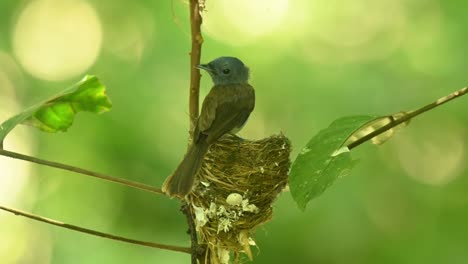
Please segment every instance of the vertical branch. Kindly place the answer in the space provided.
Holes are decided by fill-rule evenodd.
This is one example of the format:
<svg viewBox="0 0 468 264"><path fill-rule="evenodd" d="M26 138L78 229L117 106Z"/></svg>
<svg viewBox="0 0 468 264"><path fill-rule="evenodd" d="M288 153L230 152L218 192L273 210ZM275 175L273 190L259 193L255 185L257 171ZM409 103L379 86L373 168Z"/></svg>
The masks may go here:
<svg viewBox="0 0 468 264"><path fill-rule="evenodd" d="M199 101L200 79L201 78L200 71L196 67L200 62L203 39L201 32L201 28L202 20L201 13L204 7L204 0L190 0L189 10L190 14L191 36L190 68L189 106L190 124L190 130L193 131L194 126L199 114ZM206 249L198 244L198 238L194 221L194 216L191 210L190 206L187 202L183 202L181 209L185 216L186 216L189 228L188 230L191 240L191 264L204 263L202 256L205 256Z"/></svg>
<svg viewBox="0 0 468 264"><path fill-rule="evenodd" d="M203 246L198 243L198 239L196 230L196 226L194 221L193 214L190 207L190 204L184 201L181 207L181 212L186 216L188 225L189 229L188 227L187 233L190 235L191 245L191 263L194 264L201 263L199 264L205 263L203 257L204 256L206 251L206 247Z"/></svg>
<svg viewBox="0 0 468 264"><path fill-rule="evenodd" d="M197 0L190 0L190 10L191 38L192 46L191 44L190 61L190 77L189 100L190 128L192 129L195 121L198 116L199 112L199 100L200 78L201 76L199 70L194 66L200 64L201 50L203 39L201 32L201 28L202 20L201 13L203 10L203 5Z"/></svg>

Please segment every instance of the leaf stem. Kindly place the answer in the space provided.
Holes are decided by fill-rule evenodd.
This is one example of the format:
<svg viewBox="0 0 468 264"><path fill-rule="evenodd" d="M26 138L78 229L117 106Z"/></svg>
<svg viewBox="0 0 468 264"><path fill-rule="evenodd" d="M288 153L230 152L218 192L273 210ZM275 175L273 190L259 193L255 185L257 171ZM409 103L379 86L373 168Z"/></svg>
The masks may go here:
<svg viewBox="0 0 468 264"><path fill-rule="evenodd" d="M351 143L346 147L350 150L364 143L394 127L407 121L423 113L439 106L452 100L462 96L468 93L468 86L441 98L435 101L416 110L404 115L400 118L396 119L392 119L391 122L372 132L366 135Z"/></svg>
<svg viewBox="0 0 468 264"><path fill-rule="evenodd" d="M32 214L19 210L7 207L1 206L0 204L0 209L6 211L13 213L13 214L22 216L38 221L46 223L68 229L88 234L122 242L144 246L149 247L163 249L168 250L185 253L191 253L191 249L187 247L183 247L149 242L131 239L97 231L73 225L64 223L53 219L47 218L37 215Z"/></svg>
<svg viewBox="0 0 468 264"><path fill-rule="evenodd" d="M201 54L201 50L203 39L201 32L202 17L200 13L203 11L203 5L200 5L199 0L190 0L189 13L190 11L191 37L190 67L190 80L189 101L190 127L193 128L194 123L197 118L199 114L199 101L200 79L201 78L200 71L196 67L200 62Z"/></svg>
<svg viewBox="0 0 468 264"><path fill-rule="evenodd" d="M164 194L161 189L153 187L152 186L124 179L111 176L81 168L73 166L52 161L45 160L30 156L18 153L0 149L0 155L6 156L12 158L26 161L55 168L69 171L93 177L112 182L153 193Z"/></svg>

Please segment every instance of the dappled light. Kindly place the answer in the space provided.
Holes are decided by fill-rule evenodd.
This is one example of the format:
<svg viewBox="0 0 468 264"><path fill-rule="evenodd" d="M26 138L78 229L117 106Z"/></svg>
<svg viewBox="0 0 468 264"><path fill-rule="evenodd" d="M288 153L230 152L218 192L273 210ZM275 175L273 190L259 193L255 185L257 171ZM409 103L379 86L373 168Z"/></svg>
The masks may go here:
<svg viewBox="0 0 468 264"><path fill-rule="evenodd" d="M0 239L0 257L2 263L26 263L49 264L51 259L52 245L47 228L41 227L29 221L20 220L16 217L12 215L0 214L0 232L2 239ZM37 190L37 181L33 178L34 172L31 164L1 156L0 159L0 204L8 204L28 208L32 208L36 199L35 195ZM0 52L0 120L3 120L20 110L20 104L17 93L23 80L19 69L12 58L3 52ZM32 153L34 150L34 143L29 132L24 126L11 134L4 144L5 148L17 150L24 153Z"/></svg>
<svg viewBox="0 0 468 264"><path fill-rule="evenodd" d="M33 182L29 182L31 171L31 165L27 164L4 157L0 157L0 166L2 173L0 179L0 201L9 203L13 203L17 201L25 188L29 184L33 185ZM6 54L0 53L0 82L0 101L2 102L0 110L0 120L4 120L16 112L20 109L20 104L18 100L16 83L21 83L18 77L19 73L13 60ZM4 147L18 149L27 153L32 152L32 141L28 132L24 129L19 129L4 143Z"/></svg>
<svg viewBox="0 0 468 264"><path fill-rule="evenodd" d="M99 54L102 40L102 34L100 20L95 10L88 2L68 0L39 0L30 2L21 12L14 26L13 39L14 52L22 66L32 75L38 78L48 80L63 80L81 74L93 64Z"/></svg>
<svg viewBox="0 0 468 264"><path fill-rule="evenodd" d="M231 234L223 231L240 213L267 223L248 233L240 232L230 238L234 245L241 240L245 252L250 245L252 262L241 252L238 263L312 263L341 264L408 263L468 263L468 90L463 90L468 84L468 3L461 1L424 0L201 0L203 11L201 64L222 56L238 56L249 68L249 82L255 90L255 107L239 135L238 144L218 145L220 155L209 156L202 175L207 180L194 186L202 198L205 216L220 222L202 226L212 238ZM190 239L187 235L187 219L179 213L180 201L160 195L164 179L173 172L187 150L190 133L189 118L196 107L189 103L191 72L198 73L190 61L191 55L190 1L56 0L12 1L0 0L0 123L14 116L0 131L0 137L6 136L0 162L0 206L15 208L65 223L133 239L180 246L189 251ZM0 211L0 264L67 264L190 263L190 255L126 244L64 229ZM287 170L278 162L253 152L244 158L245 143L252 143L258 153L268 150L262 139L279 134L291 140L291 153L286 155L298 168ZM116 184L93 177L5 157L12 151L111 176ZM371 139L368 135L407 116L428 103L446 101L438 99L457 90L465 95L427 112ZM275 211L272 215L249 215L227 199L231 193L242 196L242 202L271 196L274 204L264 203L264 209ZM85 77L100 79L99 89L65 90ZM201 72L200 107L213 84L209 72ZM279 167L288 177L275 184L274 176ZM289 144L275 145L272 153L280 154ZM232 207L211 207L211 198ZM237 183L246 181L242 189L230 191ZM273 187L262 187L270 176ZM127 182L142 184L150 189L136 187ZM215 216L231 215L227 222ZM300 200L305 211L299 211L297 196ZM211 196L217 187L223 195ZM240 157L246 162L231 166ZM242 174L225 173L237 168ZM287 191L279 192L287 180Z"/></svg>
<svg viewBox="0 0 468 264"><path fill-rule="evenodd" d="M407 40L404 47L405 52L408 57L411 67L416 71L425 74L450 74L456 66L451 64L444 64L444 58L449 58L453 56L451 45L447 38L449 38L444 19L439 3L435 1L428 1L431 3L425 8L425 12L417 15L413 22L409 26L407 30Z"/></svg>
<svg viewBox="0 0 468 264"><path fill-rule="evenodd" d="M119 6L113 3L102 11L103 36L104 34L103 48L107 50L116 56L128 62L139 63L147 51L155 33L155 27L151 11L135 2L130 7L123 5L124 6Z"/></svg>
<svg viewBox="0 0 468 264"><path fill-rule="evenodd" d="M236 46L253 42L264 36L273 34L279 29L289 16L293 16L288 9L289 0L262 0L258 1L242 0L230 1L232 0L223 0L219 1L206 1L206 14L205 22L203 26L209 36L224 42L227 44Z"/></svg>
<svg viewBox="0 0 468 264"><path fill-rule="evenodd" d="M461 170L466 163L466 155L464 146L466 138L466 131L458 125L450 122L444 121L447 126L435 126L424 132L415 134L409 131L402 135L396 146L399 160L402 167L410 177L422 183L432 185L439 186L447 184L461 176ZM450 126L450 131L445 128Z"/></svg>
<svg viewBox="0 0 468 264"><path fill-rule="evenodd" d="M53 247L52 238L48 227L42 226L27 220L19 220L16 216L2 214L0 217L0 221L2 224L0 227L0 233L2 234L2 238L0 241L0 256L2 256L2 263L8 264L12 263L23 263L46 264L52 263L52 251Z"/></svg>
<svg viewBox="0 0 468 264"><path fill-rule="evenodd" d="M308 34L304 35L302 49L307 58L316 63L325 64L368 60L385 58L401 46L405 36L405 26L407 22L407 11L404 4L399 0L395 1L387 0L383 1L359 0L355 1L335 0L330 1L322 0L311 1Z"/></svg>

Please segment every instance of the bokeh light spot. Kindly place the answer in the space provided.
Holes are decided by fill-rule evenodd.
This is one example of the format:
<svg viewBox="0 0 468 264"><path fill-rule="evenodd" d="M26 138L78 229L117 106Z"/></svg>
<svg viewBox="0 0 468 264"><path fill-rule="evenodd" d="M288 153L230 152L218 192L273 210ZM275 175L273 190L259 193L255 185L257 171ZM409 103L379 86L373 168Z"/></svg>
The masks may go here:
<svg viewBox="0 0 468 264"><path fill-rule="evenodd" d="M30 263L45 264L50 263L51 255L51 245L50 236L45 227L38 227L36 223L26 219L17 217L11 214L2 211L0 214L0 233L2 238L0 241L0 249L1 263ZM0 204L5 206L18 207L28 211L35 199L36 182L31 176L32 167L31 163L0 156L0 166L1 170L0 183ZM0 109L0 123L21 110L17 98L18 84L23 84L23 79L19 67L9 55L0 51L0 102L2 102ZM29 129L24 126L18 126L9 134L4 143L6 149L28 154L32 152L32 141L29 133ZM32 248L36 250L29 250Z"/></svg>
<svg viewBox="0 0 468 264"><path fill-rule="evenodd" d="M464 140L466 133L458 125L451 122L447 122L432 120L439 126L423 129L418 132L411 132L403 133L397 142L397 152L400 163L402 167L410 177L422 183L436 186L445 185L461 175L461 168L465 161ZM420 131L427 131L424 134Z"/></svg>
<svg viewBox="0 0 468 264"><path fill-rule="evenodd" d="M424 11L414 17L412 23L408 25L407 31L407 37L404 50L408 58L409 65L416 71L420 73L434 75L452 75L458 65L446 62L451 60L455 57L453 45L449 40L448 29L439 3L435 1L429 1L424 4Z"/></svg>
<svg viewBox="0 0 468 264"><path fill-rule="evenodd" d="M148 47L151 47L150 43L153 39L154 31L154 20L152 11L143 7L137 3L132 3L130 6L126 5L121 6L112 2L102 11L101 20L103 23L104 39L103 48L118 57L128 62L138 63L143 58ZM120 19L115 19L117 17Z"/></svg>
<svg viewBox="0 0 468 264"><path fill-rule="evenodd" d="M254 1L246 0L221 0L217 1L206 1L206 9L203 26L209 36L231 45L243 45L254 41L258 41L259 37L275 33L284 21L288 12L288 0L258 0Z"/></svg>
<svg viewBox="0 0 468 264"><path fill-rule="evenodd" d="M0 168L2 168L2 175L0 178L0 201L5 204L14 204L28 183L31 170L30 164L22 161L0 156ZM0 100L2 103L0 110L0 123L7 119L16 113L20 111L19 103L17 99L16 91L18 88L15 84L21 82L19 69L10 56L0 51ZM4 148L24 153L30 153L32 143L29 134L24 127L19 126L12 131L5 140L4 144Z"/></svg>
<svg viewBox="0 0 468 264"><path fill-rule="evenodd" d="M31 74L38 78L48 80L63 80L82 73L93 64L99 53L102 40L101 24L97 14L92 6L85 1L67 0L40 0L31 2L21 12L14 28L13 45L14 52L22 66Z"/></svg>
<svg viewBox="0 0 468 264"><path fill-rule="evenodd" d="M387 56L400 47L404 36L404 28L407 18L406 10L403 4L398 0L373 1L369 0L358 0L354 1L336 0L318 0L311 1L309 21L310 26L304 40L302 42L304 46L303 50L307 58L315 62L326 64L360 61L372 59L382 58Z"/></svg>

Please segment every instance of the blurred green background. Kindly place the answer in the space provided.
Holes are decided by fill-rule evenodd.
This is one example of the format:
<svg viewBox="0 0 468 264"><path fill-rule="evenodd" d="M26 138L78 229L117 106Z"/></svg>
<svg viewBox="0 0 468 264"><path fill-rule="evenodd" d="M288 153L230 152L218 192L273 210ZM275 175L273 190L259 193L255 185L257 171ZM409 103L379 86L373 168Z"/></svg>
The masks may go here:
<svg viewBox="0 0 468 264"><path fill-rule="evenodd" d="M311 136L340 116L356 114L385 114L417 108L468 84L468 5L466 1L418 0L263 0L206 0L203 62L226 54L239 57L251 68L253 85L257 95L256 109L241 134L245 138L260 138L282 131L290 137L295 148L292 159ZM1 0L0 5L0 116L2 120L26 107L59 91L77 81L86 73L95 74L106 84L114 106L112 111L101 116L84 113L79 115L67 133L47 134L25 127L18 127L4 142L7 149L79 166L149 184L159 186L184 155L188 133L188 99L190 38L187 3L183 1L62 0L15 1ZM274 220L257 229L254 263L468 263L468 106L468 98L461 98L412 121L411 125L382 147L362 146L354 152L361 162L349 177L341 179L318 199L313 201L305 212L300 212L288 193L283 193L276 202ZM69 223L139 239L181 245L189 245L184 217L180 213L177 201L70 173L0 157L0 204L19 208ZM107 263L189 263L189 255L119 243L57 228L0 211L0 263L68 264ZM211 84L205 75L202 79L202 96L207 93Z"/></svg>

